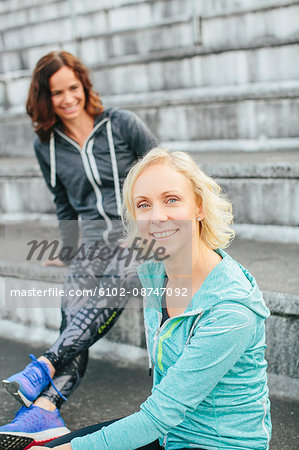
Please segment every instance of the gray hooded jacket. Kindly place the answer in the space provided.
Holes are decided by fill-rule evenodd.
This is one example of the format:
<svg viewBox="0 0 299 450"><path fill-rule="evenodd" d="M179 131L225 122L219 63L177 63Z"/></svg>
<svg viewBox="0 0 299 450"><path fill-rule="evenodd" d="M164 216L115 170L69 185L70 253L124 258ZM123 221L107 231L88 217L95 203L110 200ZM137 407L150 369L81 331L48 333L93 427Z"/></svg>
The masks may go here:
<svg viewBox="0 0 299 450"><path fill-rule="evenodd" d="M133 112L110 108L95 118L94 127L81 149L79 144L63 133L59 128L55 128L48 142L41 142L37 136L34 142L35 152L47 185L53 194L61 230L63 247L68 245L76 249L78 241L78 216L82 218L82 225L83 239L99 238L98 228L93 221L102 221L101 229L107 237L113 228L112 220L120 219L121 209L121 191L125 177L135 160L142 156L149 150L157 145L157 140L142 121Z"/></svg>

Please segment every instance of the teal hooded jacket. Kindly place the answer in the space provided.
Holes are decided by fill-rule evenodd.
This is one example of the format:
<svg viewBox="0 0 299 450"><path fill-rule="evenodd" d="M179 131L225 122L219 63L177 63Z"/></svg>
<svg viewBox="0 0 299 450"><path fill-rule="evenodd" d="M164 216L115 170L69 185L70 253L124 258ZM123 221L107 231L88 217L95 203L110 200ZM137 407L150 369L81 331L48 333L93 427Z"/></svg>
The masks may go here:
<svg viewBox="0 0 299 450"><path fill-rule="evenodd" d="M199 290L194 296L183 314L168 319L160 326L162 317L161 296L165 273L164 263L147 262L138 268L139 277L147 293L144 311L148 350L154 369L154 379L152 393L140 407L140 411L120 420L101 430L85 437L73 439L71 443L73 450L118 449L135 449L160 438L160 442L167 450L200 447L207 450L268 449L271 433L271 424L266 371L267 364L264 357L265 347L265 319L270 315L255 280L251 274L222 250L216 250L224 258L210 273Z"/></svg>

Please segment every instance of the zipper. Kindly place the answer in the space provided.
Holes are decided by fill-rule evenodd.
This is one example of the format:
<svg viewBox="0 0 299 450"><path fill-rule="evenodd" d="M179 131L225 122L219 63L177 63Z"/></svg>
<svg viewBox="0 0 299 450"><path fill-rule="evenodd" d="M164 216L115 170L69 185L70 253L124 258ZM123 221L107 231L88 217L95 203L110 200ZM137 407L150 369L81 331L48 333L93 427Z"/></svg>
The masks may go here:
<svg viewBox="0 0 299 450"><path fill-rule="evenodd" d="M153 354L153 359L154 363L156 363L155 352L156 354L157 338L159 333L159 329L157 329L154 336Z"/></svg>
<svg viewBox="0 0 299 450"><path fill-rule="evenodd" d="M112 130L111 120L108 120L106 125L108 141L109 148L112 168L114 182L116 203L118 215L121 216L122 209L121 198L121 193L119 177L117 162L115 150L113 137Z"/></svg>
<svg viewBox="0 0 299 450"><path fill-rule="evenodd" d="M146 323L147 322L144 322L145 328L145 333L146 343L148 359L149 369L149 376L153 375L152 374L152 360L149 349L148 338L149 330L148 332L148 327Z"/></svg>
<svg viewBox="0 0 299 450"><path fill-rule="evenodd" d="M166 449L166 447L168 435L165 435L163 440L162 447L164 449Z"/></svg>
<svg viewBox="0 0 299 450"><path fill-rule="evenodd" d="M98 129L104 124L109 122L109 118L105 118L95 126L85 140L82 149L79 144L71 138L66 135L60 130L55 127L55 131L78 150L82 157L82 152L88 154L88 161L93 177L100 186L102 184L100 178L97 168L94 156L92 150L94 139L92 141L92 145L90 145L90 140ZM111 154L110 141L108 138L109 149ZM85 165L84 168L85 170ZM114 171L113 174L114 176Z"/></svg>
<svg viewBox="0 0 299 450"><path fill-rule="evenodd" d="M94 139L91 139L95 132L105 123L110 124L109 118L105 118L95 126L84 142L82 149L77 142L70 138L58 129L54 129L57 133L76 148L80 152L85 173L94 190L97 201L96 206L98 211L105 221L107 228L103 234L103 238L108 244L108 236L113 227L110 219L104 211L102 194L99 187L102 183L96 165L92 150ZM111 148L111 142L112 136L111 127L107 129L108 134L108 142L112 163L113 177L117 187L119 188L119 179L115 180L115 162L112 157L111 151L115 153L113 141L112 139L113 148ZM117 212L120 209L119 200L116 192Z"/></svg>
<svg viewBox="0 0 299 450"><path fill-rule="evenodd" d="M177 323L181 321L183 319L181 318L176 319L178 320L173 321L173 322L167 332L159 339L158 352L157 360L159 369L163 372L162 356L163 346L163 341L168 338L171 337L172 332Z"/></svg>
<svg viewBox="0 0 299 450"><path fill-rule="evenodd" d="M95 180L100 187L102 184L102 183L96 164L95 158L92 151L94 143L94 137L93 139L92 137L87 146L87 153L90 164L90 167Z"/></svg>
<svg viewBox="0 0 299 450"><path fill-rule="evenodd" d="M195 321L191 329L189 334L185 345L187 345L188 344L190 340L195 327L198 322L202 316L203 312L202 308L199 308L201 309L194 311L189 312L191 313L184 313L178 316L168 318L163 324L160 328L159 326L156 331L154 336L153 355L153 362L157 364L156 351L157 346L159 341L158 337L159 335L170 321L198 314L198 316ZM157 311L159 323L161 322L161 318L162 314L158 311ZM177 321L170 330L172 331ZM163 339L163 335L162 338L160 339Z"/></svg>
<svg viewBox="0 0 299 450"><path fill-rule="evenodd" d="M107 227L103 234L103 238L108 244L108 238L109 232L113 229L111 220L107 215L104 210L101 191L99 187L96 183L93 176L92 177L92 172L89 166L88 159L86 152L86 144L84 144L83 150L81 154L82 160L86 175L94 190L96 197L97 200L96 205L97 209L102 217L104 218Z"/></svg>
<svg viewBox="0 0 299 450"><path fill-rule="evenodd" d="M201 318L203 314L203 311L202 311L198 313L198 316L194 322L194 323L190 331L186 342L185 347L187 346L192 336L194 330L198 322Z"/></svg>
<svg viewBox="0 0 299 450"><path fill-rule="evenodd" d="M50 150L50 183L53 188L55 188L56 184L56 162L55 147L55 143L54 132L52 132L50 138L49 148Z"/></svg>
<svg viewBox="0 0 299 450"><path fill-rule="evenodd" d="M69 137L60 130L56 128L55 129L56 132L62 137L70 143L81 152L81 151L86 145L87 144L89 140L94 134L103 124L109 120L110 119L106 118L104 119L96 125L87 137L83 145L82 149L78 143L71 138Z"/></svg>
<svg viewBox="0 0 299 450"><path fill-rule="evenodd" d="M267 445L269 445L270 440L270 436L268 431L265 425L265 420L267 413L266 402L263 402L264 415L262 421L262 426L267 436Z"/></svg>

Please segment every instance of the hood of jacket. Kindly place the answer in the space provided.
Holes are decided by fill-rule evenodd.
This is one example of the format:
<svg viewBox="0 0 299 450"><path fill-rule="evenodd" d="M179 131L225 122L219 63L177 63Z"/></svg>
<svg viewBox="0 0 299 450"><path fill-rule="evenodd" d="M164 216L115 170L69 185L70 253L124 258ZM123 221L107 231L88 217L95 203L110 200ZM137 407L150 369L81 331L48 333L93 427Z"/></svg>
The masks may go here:
<svg viewBox="0 0 299 450"><path fill-rule="evenodd" d="M222 302L227 301L232 301L237 302L247 307L260 316L266 319L270 314L269 310L265 304L262 293L259 289L255 279L250 272L237 262L227 253L220 248L215 251L223 258L206 278L200 289L196 292L183 314L191 315L193 311L196 314L200 310L205 311ZM148 261L137 268L139 277L144 288L146 288L147 296L145 306L154 308L161 309L161 298L160 291L163 286L165 275L165 267L163 262Z"/></svg>

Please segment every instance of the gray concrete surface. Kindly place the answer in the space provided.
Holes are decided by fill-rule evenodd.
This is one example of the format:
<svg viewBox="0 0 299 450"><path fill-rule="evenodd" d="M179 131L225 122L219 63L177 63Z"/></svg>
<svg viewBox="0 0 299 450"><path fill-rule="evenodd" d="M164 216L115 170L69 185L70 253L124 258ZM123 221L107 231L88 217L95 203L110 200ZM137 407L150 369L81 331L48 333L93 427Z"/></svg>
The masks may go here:
<svg viewBox="0 0 299 450"><path fill-rule="evenodd" d="M275 376L273 392L280 392L289 397L299 398L299 391L293 388L289 389L290 381L292 385L298 386L298 367L299 349L297 345L299 333L299 245L289 244L257 242L236 239L228 249L229 253L255 276L259 285L265 296L265 300L272 314L266 323L267 341L267 357L270 373ZM41 297L35 296L19 296L10 293L17 289L23 290L56 288L60 290L65 270L52 267L48 268L40 266L38 261L25 262L25 258L28 253L28 246L25 244L33 239L40 241L44 239L53 240L57 235L57 229L33 222L13 223L6 227L7 244L0 253L0 320L10 320L12 327L11 338L18 336L14 331L14 323L18 323L28 327L29 334L32 327L44 327L44 335L49 330L57 330L58 321L57 317L60 303L59 295L45 294ZM140 347L144 347L144 338L142 312L139 306L134 304L129 306L108 337L112 342L120 342Z"/></svg>
<svg viewBox="0 0 299 450"><path fill-rule="evenodd" d="M133 2L114 2L114 8L103 0L99 2L84 3L84 8L76 6L76 2L61 1L59 7L53 2L45 2L29 7L24 11L21 6L18 12L14 8L1 14L3 43L0 49L2 53L0 70L5 72L32 68L37 59L48 51L50 45L54 47L62 44L66 47L72 45L72 39L77 41L73 51L82 55L84 62L88 65L110 60L114 57L138 54L145 55L167 48L180 49L196 45L200 48L222 51L234 47L245 48L277 43L283 40L290 42L296 40L297 25L296 20L298 5L292 5L289 0L265 5L263 11L258 4L243 8L239 3L228 5L221 10L213 1L213 7L203 6L204 2L168 0L166 6L164 1L147 2L143 1ZM251 77L250 65L244 69L241 60L235 71L240 78ZM261 65L261 71L271 72L267 66ZM221 71L218 76L223 77L227 71ZM65 29L62 37L59 33L61 28Z"/></svg>
<svg viewBox="0 0 299 450"><path fill-rule="evenodd" d="M299 208L293 208L299 196L299 151L280 152L263 152L262 154L238 152L213 153L201 152L194 153L195 160L202 164L206 172L216 179L233 203L235 218L235 223L286 226L299 226ZM54 213L54 206L51 195L42 178L36 160L21 158L14 158L1 158L0 179L0 212L5 213Z"/></svg>
<svg viewBox="0 0 299 450"><path fill-rule="evenodd" d="M76 429L80 427L130 414L137 411L139 406L150 393L151 379L148 375L147 368L142 369L133 366L127 367L120 367L110 362L95 360L90 360L86 375L81 385L62 408L62 414L68 426L72 429ZM270 450L297 450L299 437L298 417L299 413L299 402L291 402L276 398L271 398L272 407L271 411L272 417L273 431ZM23 368L28 362L28 353L32 352L38 355L44 350L38 346L33 348L23 344L0 338L1 353L0 358L0 378L6 377ZM4 390L0 389L0 399L2 407L0 414L0 425L6 423L13 418L14 412L18 409L18 405Z"/></svg>
<svg viewBox="0 0 299 450"><path fill-rule="evenodd" d="M257 242L250 240L242 240L236 238L227 250L229 254L250 271L256 278L261 290L265 292L271 292L299 296L299 245L279 243ZM50 242L55 239L59 239L59 232L50 221L42 223L35 221L22 222L12 221L0 226L0 233L2 244L0 251L0 273L5 276L19 276L24 279L30 279L30 269L34 275L33 279L53 281L62 281L64 273L61 269L41 267L36 259L26 262L29 247L26 243L34 239L40 241L46 239ZM294 314L299 313L298 306Z"/></svg>

